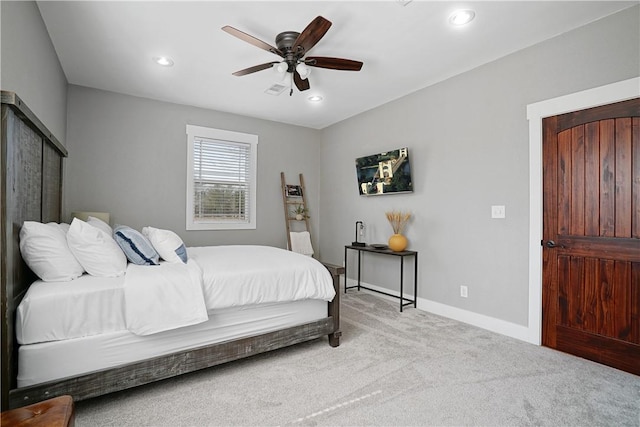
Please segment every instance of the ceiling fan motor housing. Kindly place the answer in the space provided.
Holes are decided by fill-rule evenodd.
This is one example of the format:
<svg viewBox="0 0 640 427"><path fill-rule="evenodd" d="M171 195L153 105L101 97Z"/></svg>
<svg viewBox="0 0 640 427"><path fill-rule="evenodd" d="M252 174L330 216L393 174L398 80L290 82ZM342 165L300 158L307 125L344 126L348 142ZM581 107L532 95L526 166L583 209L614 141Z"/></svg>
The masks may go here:
<svg viewBox="0 0 640 427"><path fill-rule="evenodd" d="M293 73L297 64L304 54L302 50L297 53L294 49L294 44L300 33L293 31L286 31L277 35L275 40L277 48L284 54L284 62L286 62L288 66L287 72Z"/></svg>
<svg viewBox="0 0 640 427"><path fill-rule="evenodd" d="M295 41L298 37L300 33L293 31L286 31L281 33L276 36L276 45L283 53L287 50L291 50Z"/></svg>

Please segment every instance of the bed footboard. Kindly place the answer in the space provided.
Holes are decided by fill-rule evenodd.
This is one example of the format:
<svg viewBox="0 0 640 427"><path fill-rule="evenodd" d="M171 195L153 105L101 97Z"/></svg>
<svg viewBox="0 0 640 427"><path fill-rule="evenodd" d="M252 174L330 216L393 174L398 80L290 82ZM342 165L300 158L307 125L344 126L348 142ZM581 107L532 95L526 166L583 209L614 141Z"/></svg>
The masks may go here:
<svg viewBox="0 0 640 427"><path fill-rule="evenodd" d="M333 300L329 302L328 315L334 319L334 331L328 335L329 343L333 348L339 346L340 342L340 338L342 334L340 328L340 294L341 296L340 288L340 275L345 273L345 268L343 267L327 263L322 263L329 271L332 276L334 289L335 289L336 295Z"/></svg>

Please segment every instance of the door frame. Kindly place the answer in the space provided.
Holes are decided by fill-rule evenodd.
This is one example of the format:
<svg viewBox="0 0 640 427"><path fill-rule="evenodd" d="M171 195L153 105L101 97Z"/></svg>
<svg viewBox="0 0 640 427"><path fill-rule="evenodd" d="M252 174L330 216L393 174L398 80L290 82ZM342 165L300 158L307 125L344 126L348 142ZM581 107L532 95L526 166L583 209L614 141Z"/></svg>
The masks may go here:
<svg viewBox="0 0 640 427"><path fill-rule="evenodd" d="M529 277L528 334L527 341L537 345L541 345L542 333L542 249L541 245L543 212L542 207L542 122L543 118L640 97L640 77L626 80L567 95L546 100L527 105L527 118L529 122L529 166L530 170L529 189L530 208L529 219Z"/></svg>

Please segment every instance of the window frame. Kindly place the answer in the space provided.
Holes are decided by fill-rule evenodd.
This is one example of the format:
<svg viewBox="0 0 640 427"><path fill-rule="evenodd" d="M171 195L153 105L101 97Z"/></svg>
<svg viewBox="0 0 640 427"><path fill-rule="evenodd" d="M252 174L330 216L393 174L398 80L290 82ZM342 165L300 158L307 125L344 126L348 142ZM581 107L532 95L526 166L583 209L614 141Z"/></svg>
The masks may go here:
<svg viewBox="0 0 640 427"><path fill-rule="evenodd" d="M257 188L257 149L258 139L256 135L193 125L186 125L187 141L187 183L186 206L186 230L230 230L257 229L257 206L256 202ZM248 199L249 211L249 220L236 221L232 220L219 220L211 219L197 221L194 216L194 183L195 179L194 172L194 146L196 138L204 138L228 143L232 145L249 144L250 148L249 163L249 195Z"/></svg>

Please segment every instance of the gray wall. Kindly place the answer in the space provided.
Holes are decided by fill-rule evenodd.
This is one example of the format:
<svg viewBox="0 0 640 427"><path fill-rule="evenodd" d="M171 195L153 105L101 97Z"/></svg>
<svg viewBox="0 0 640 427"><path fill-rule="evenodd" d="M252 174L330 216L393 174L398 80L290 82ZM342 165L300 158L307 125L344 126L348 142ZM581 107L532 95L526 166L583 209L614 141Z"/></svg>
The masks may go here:
<svg viewBox="0 0 640 427"><path fill-rule="evenodd" d="M66 182L65 216L76 210L111 212L112 223L125 224L137 229L147 225L174 230L189 246L234 244L261 244L286 247L286 237L282 196L280 186L280 172L284 171L288 182L297 183L299 172L304 174L313 235L317 248L318 236L320 166L318 160L320 153L320 131L192 107L123 95L70 84L68 96L68 146L70 154L66 164ZM259 135L258 154L257 229L234 231L185 231L187 145L186 124L204 126Z"/></svg>
<svg viewBox="0 0 640 427"><path fill-rule="evenodd" d="M322 130L322 166L331 165L331 173L323 173L321 185L321 250L326 261L342 263L344 246L353 240L356 219L367 224L365 241L384 244L392 233L383 212L393 208L412 211L415 217L406 230L411 249L419 251L419 298L527 326L528 316L528 275L529 177L527 104L634 77L640 75L640 7L635 7L526 49ZM358 196L354 158L402 146L409 146L415 191L412 195ZM363 279L370 284L398 290L398 260L369 255L365 260ZM506 219L490 219L491 205L506 205ZM460 298L460 285L468 286L469 298Z"/></svg>
<svg viewBox="0 0 640 427"><path fill-rule="evenodd" d="M1 89L16 92L59 141L65 144L66 134L66 99L67 81L36 3L31 1L0 1L0 38L1 64L0 85Z"/></svg>

